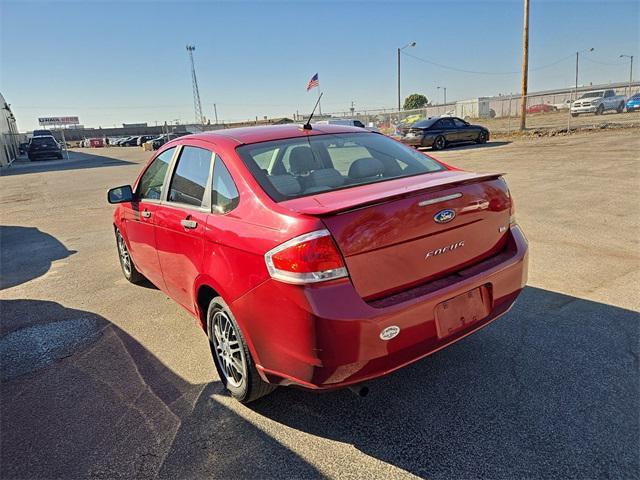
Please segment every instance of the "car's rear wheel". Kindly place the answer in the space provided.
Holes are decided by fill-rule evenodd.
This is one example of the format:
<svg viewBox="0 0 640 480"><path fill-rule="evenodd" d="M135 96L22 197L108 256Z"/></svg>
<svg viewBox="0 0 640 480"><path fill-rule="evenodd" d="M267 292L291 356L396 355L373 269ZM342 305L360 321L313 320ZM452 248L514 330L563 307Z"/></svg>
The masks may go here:
<svg viewBox="0 0 640 480"><path fill-rule="evenodd" d="M477 139L476 138L476 143L481 144L483 144L487 142L487 133L484 131L480 131L480 132Z"/></svg>
<svg viewBox="0 0 640 480"><path fill-rule="evenodd" d="M433 149L436 150L441 150L445 148L446 146L446 140L444 136L440 136L436 137L433 143Z"/></svg>
<svg viewBox="0 0 640 480"><path fill-rule="evenodd" d="M120 263L123 274L128 281L135 284L141 283L145 278L136 268L132 261L125 241L119 230L117 228L115 232Z"/></svg>
<svg viewBox="0 0 640 480"><path fill-rule="evenodd" d="M580 114L576 113L571 113L572 118L573 117L576 117Z"/></svg>
<svg viewBox="0 0 640 480"><path fill-rule="evenodd" d="M617 113L622 113L624 109L624 102L621 102L618 107L617 109Z"/></svg>
<svg viewBox="0 0 640 480"><path fill-rule="evenodd" d="M207 314L207 331L213 359L221 381L232 396L242 403L249 403L273 391L277 387L263 381L256 368L242 333L231 311L221 297L215 297L210 303Z"/></svg>

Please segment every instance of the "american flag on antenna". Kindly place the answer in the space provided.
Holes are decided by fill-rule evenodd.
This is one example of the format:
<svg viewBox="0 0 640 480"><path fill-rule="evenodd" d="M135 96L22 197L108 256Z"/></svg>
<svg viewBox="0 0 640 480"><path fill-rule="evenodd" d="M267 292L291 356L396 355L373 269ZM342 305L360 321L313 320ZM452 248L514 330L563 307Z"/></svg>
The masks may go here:
<svg viewBox="0 0 640 480"><path fill-rule="evenodd" d="M319 80L318 73L316 73L309 81L307 85L307 91L319 86Z"/></svg>

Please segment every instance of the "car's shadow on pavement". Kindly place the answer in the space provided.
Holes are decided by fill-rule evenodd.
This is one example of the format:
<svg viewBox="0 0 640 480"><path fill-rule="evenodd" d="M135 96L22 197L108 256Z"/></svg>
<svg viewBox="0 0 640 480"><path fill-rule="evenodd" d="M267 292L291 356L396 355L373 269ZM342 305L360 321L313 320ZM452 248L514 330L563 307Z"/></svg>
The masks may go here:
<svg viewBox="0 0 640 480"><path fill-rule="evenodd" d="M292 389L280 389L253 407L258 412L289 427L353 445L366 454L422 477L433 479L466 478L632 478L638 475L639 421L638 328L640 315L636 312L534 288L528 286L510 313L485 329L432 356L371 384L369 396L362 400L344 391L323 395Z"/></svg>
<svg viewBox="0 0 640 480"><path fill-rule="evenodd" d="M0 300L2 317L35 317L41 320L24 328L15 328L0 337L0 363L4 375L0 390L2 410L0 421L0 478L153 478L162 471L175 478L192 478L198 471L202 478L275 478L282 475L301 478L319 478L317 470L271 437L224 405L220 398L228 400L219 381L193 385L177 375L130 335L100 316L86 311L67 308L55 302L31 300Z"/></svg>
<svg viewBox="0 0 640 480"><path fill-rule="evenodd" d="M56 159L34 161L30 162L26 158L13 162L10 166L0 169L0 176L10 176L44 172L74 170L81 169L106 167L132 165L136 163L97 154L92 154L76 151L69 151L69 158L64 158L60 160Z"/></svg>
<svg viewBox="0 0 640 480"><path fill-rule="evenodd" d="M0 225L0 290L16 286L43 275L48 272L53 261L63 259L77 252L68 249L58 240L53 236L34 227L28 227L5 225Z"/></svg>
<svg viewBox="0 0 640 480"><path fill-rule="evenodd" d="M484 144L470 143L464 143L451 145L447 146L445 150L451 150L455 151L462 150L468 150L483 149L503 146L512 143L511 141L490 141ZM420 147L419 150L426 153L431 152L439 152L430 147Z"/></svg>
<svg viewBox="0 0 640 480"><path fill-rule="evenodd" d="M424 478L632 478L637 476L639 439L638 312L528 287L512 311L485 329L432 356L370 384L371 392L364 400L345 390L322 394L284 387L245 408L226 396L219 381L196 385L183 379L128 334L98 315L45 301L17 300L1 302L2 315L20 318L28 312L42 321L47 330L14 329L0 339L1 364L13 368L0 389L2 405L0 476L4 478L166 477L171 478L316 478L324 476L306 458L304 448L289 447L270 434L304 436L307 449L319 444L313 435L351 445L368 456ZM66 322L83 324L87 338L80 351L70 356L67 338L60 335L24 358L7 359L23 342L27 351L33 335L49 334ZM44 355L44 367L26 374L14 365L26 359L32 363ZM349 471L338 458L326 459L335 471ZM362 476L373 477L381 473L361 471Z"/></svg>

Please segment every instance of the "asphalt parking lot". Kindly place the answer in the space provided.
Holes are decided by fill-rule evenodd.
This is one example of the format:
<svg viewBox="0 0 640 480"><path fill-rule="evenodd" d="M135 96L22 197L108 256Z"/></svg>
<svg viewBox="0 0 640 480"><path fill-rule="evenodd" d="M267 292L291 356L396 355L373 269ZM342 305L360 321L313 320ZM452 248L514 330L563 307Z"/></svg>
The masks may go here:
<svg viewBox="0 0 640 480"><path fill-rule="evenodd" d="M530 242L529 284L510 313L483 330L426 359L369 385L371 392L364 400L345 390L320 395L284 387L248 407L239 404L224 393L211 362L206 338L186 312L151 285L139 287L126 282L119 269L111 223L112 207L106 203L106 188L132 182L149 154L136 148L74 149L70 160L17 164L3 171L0 180L1 225L0 346L1 375L0 474L1 478L411 478L447 479L638 478L640 438L639 330L640 314L640 136L637 128L560 137L495 141L483 146L460 147L436 153L437 158L469 170L505 172L516 201L517 216Z"/></svg>

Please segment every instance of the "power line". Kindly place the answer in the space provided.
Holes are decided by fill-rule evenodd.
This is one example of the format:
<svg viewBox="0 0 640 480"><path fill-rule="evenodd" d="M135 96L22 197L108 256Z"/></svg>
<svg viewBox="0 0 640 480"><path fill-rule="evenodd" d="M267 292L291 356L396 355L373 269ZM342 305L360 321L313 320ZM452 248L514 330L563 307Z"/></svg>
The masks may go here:
<svg viewBox="0 0 640 480"><path fill-rule="evenodd" d="M463 69L457 67L446 65L408 53L402 51L402 54L422 62L436 66L441 68L464 73L483 75L512 75L522 73L519 71L492 72L488 71L479 71ZM529 71L535 71L544 69L556 65L573 57L574 54L570 54L551 63L534 68L530 68Z"/></svg>
<svg viewBox="0 0 640 480"><path fill-rule="evenodd" d="M618 66L626 65L629 62L604 62L591 59L587 57L583 58L592 63L603 65Z"/></svg>

